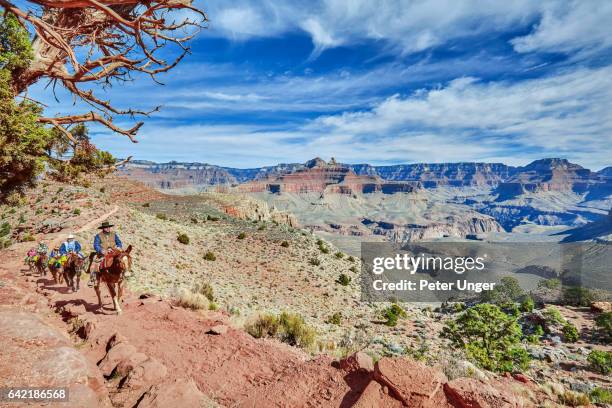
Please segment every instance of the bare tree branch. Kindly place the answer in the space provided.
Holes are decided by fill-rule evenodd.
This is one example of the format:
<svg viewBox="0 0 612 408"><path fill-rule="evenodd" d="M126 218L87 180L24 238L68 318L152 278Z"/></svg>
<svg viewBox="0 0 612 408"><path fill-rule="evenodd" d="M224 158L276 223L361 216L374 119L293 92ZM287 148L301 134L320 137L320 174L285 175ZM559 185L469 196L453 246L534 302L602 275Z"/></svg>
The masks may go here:
<svg viewBox="0 0 612 408"><path fill-rule="evenodd" d="M208 18L204 12L192 6L191 0L27 0L38 7L38 12L24 11L9 0L0 0L0 8L15 15L20 23L34 34L33 43L34 58L29 67L13 74L13 84L15 96L27 91L28 87L42 79L47 79L55 86L58 82L75 97L90 105L96 111L81 115L71 115L55 118L40 118L39 122L61 127L72 124L93 121L101 124L115 132L126 136L133 142L142 122L129 129L123 129L113 124L113 115L147 115L159 109L155 108L150 111L117 108L109 101L96 96L93 89L83 90L78 84L91 83L107 87L116 82L132 81L132 73L144 73L159 83L156 75L172 70L190 51L187 42L207 24ZM167 61L158 56L158 51L169 46L177 46L178 54L174 59ZM198 21L184 17L177 22L171 21L172 12L190 12ZM69 138L70 132L64 128L63 133Z"/></svg>

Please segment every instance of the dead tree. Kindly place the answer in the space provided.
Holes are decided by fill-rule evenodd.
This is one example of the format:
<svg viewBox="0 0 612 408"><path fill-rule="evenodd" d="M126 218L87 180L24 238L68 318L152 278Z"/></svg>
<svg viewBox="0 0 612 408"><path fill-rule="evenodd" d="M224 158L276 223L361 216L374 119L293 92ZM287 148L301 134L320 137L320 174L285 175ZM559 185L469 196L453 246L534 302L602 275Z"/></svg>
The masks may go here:
<svg viewBox="0 0 612 408"><path fill-rule="evenodd" d="M62 86L70 92L76 100L82 100L91 107L90 111L81 114L39 118L39 122L50 124L65 134L68 139L74 141L69 131L69 125L86 122L97 122L135 142L135 135L143 123L139 122L128 130L113 124L113 117L120 115L147 115L159 108L154 108L149 111L116 108L110 101L97 97L93 88L131 80L134 73L146 74L158 83L156 75L169 71L178 64L189 51L188 43L207 23L207 17L204 12L192 6L191 0L29 0L33 10L18 7L8 0L0 0L0 10L15 15L22 26L32 33L33 60L27 68L13 72L12 84L15 96L26 94L28 87L41 80L48 80L50 87ZM158 51L173 45L178 53L169 61L161 58Z"/></svg>

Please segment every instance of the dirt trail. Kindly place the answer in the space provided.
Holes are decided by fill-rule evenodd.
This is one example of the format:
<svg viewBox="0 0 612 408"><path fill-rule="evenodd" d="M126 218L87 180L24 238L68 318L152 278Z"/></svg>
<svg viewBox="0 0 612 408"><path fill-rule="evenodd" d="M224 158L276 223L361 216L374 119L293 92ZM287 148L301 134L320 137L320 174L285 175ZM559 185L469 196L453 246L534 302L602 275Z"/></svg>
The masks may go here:
<svg viewBox="0 0 612 408"><path fill-rule="evenodd" d="M115 205L113 209L109 212L95 219L88 222L84 225L83 226L78 228L75 232L78 233L87 231L95 228L114 214L119 210L119 206Z"/></svg>
<svg viewBox="0 0 612 408"><path fill-rule="evenodd" d="M94 367L98 366L102 375L107 376L106 385L113 406L136 406L147 391L150 399L164 401L177 397L177 402L184 401L175 394L188 393L195 394L200 403L203 398L213 406L212 400L223 406L285 406L289 393L296 406L341 406L355 400L359 394L344 378L345 372L333 367L331 357L323 357L313 360L300 350L275 341L254 339L243 331L229 326L228 315L218 312L200 313L173 306L170 302L157 297L137 296L128 292L125 296L122 315L115 315L109 293L103 288L103 308L98 308L95 291L83 282L79 291L73 294L64 284L54 284L50 276L42 277L34 276L24 268L22 258L31 243L20 243L2 251L4 261L0 269L0 304L4 310L28 310L37 315L49 315L49 309L57 313L56 317L48 316L46 323L64 331L73 328L73 340L79 343L78 349ZM117 211L117 207L83 226L76 231L82 232L94 227ZM128 375L136 366L144 378L130 379ZM30 383L30 373L23 372L22 385ZM61 237L56 234L48 236L48 241L53 242ZM163 391L170 394L161 398L158 394ZM285 383L283 387L278 387L279 382ZM13 378L15 384L21 380Z"/></svg>

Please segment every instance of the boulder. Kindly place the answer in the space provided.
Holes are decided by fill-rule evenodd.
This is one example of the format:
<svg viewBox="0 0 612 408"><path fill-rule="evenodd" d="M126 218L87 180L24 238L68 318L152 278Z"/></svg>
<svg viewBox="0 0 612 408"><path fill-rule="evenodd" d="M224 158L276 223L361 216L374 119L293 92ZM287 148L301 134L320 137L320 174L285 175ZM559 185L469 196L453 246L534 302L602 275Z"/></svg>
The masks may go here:
<svg viewBox="0 0 612 408"><path fill-rule="evenodd" d="M162 381L167 376L167 367L154 358L149 358L136 366L129 372L125 381L121 387L134 388L140 388L146 385L153 385Z"/></svg>
<svg viewBox="0 0 612 408"><path fill-rule="evenodd" d="M170 407L193 408L201 408L207 400L203 393L199 391L193 380L179 379L168 383L164 383L151 387L143 396L137 408L165 408Z"/></svg>
<svg viewBox="0 0 612 408"><path fill-rule="evenodd" d="M431 406L442 386L447 380L446 376L440 371L427 366L422 363L405 359L399 359L383 358L376 363L374 371L374 378L380 383L389 387L391 394L408 406L415 407Z"/></svg>
<svg viewBox="0 0 612 408"><path fill-rule="evenodd" d="M372 357L364 352L360 351L353 354L339 361L340 368L346 371L351 372L355 371L374 372L374 363Z"/></svg>
<svg viewBox="0 0 612 408"><path fill-rule="evenodd" d="M448 400L454 407L461 408L516 408L525 406L517 398L503 389L493 387L490 383L470 378L459 378L444 384L444 391Z"/></svg>
<svg viewBox="0 0 612 408"><path fill-rule="evenodd" d="M9 380L14 384L20 384L43 385L47 387L67 387L69 391L69 401L60 405L68 407L110 407L110 402L104 380L99 370L86 357L73 347L68 337L33 313L18 311L0 311L0 378Z"/></svg>
<svg viewBox="0 0 612 408"><path fill-rule="evenodd" d="M147 356L137 351L135 347L126 342L121 342L110 349L98 365L102 373L106 377L110 376L117 368L117 373L123 376L127 374L137 365L147 359Z"/></svg>
<svg viewBox="0 0 612 408"><path fill-rule="evenodd" d="M592 302L590 306L592 311L596 313L602 313L611 312L612 310L612 302L599 301L597 302Z"/></svg>
<svg viewBox="0 0 612 408"><path fill-rule="evenodd" d="M375 381L370 381L361 394L359 398L353 406L353 408L390 408L397 407L399 408L404 406L400 401L388 395L385 391L382 385Z"/></svg>

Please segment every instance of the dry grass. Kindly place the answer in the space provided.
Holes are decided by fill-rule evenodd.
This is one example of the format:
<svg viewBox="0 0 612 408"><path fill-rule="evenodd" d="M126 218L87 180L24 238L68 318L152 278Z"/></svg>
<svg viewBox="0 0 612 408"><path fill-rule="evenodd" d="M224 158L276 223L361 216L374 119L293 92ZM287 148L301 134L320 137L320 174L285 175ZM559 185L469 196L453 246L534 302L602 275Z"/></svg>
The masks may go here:
<svg viewBox="0 0 612 408"><path fill-rule="evenodd" d="M196 293L186 289L181 289L175 299L175 304L178 306L194 310L205 310L209 308L209 301L207 297L200 293Z"/></svg>

